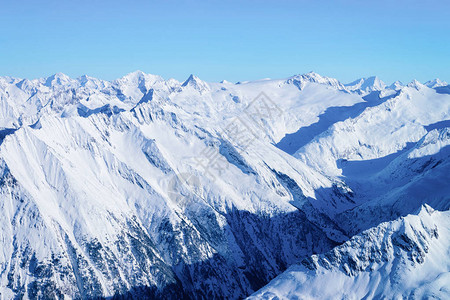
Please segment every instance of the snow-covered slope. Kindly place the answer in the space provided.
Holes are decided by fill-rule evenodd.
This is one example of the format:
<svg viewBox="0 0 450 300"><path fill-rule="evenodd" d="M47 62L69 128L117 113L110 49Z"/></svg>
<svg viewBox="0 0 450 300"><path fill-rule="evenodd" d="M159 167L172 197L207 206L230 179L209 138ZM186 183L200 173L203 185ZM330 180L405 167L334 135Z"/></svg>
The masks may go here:
<svg viewBox="0 0 450 300"><path fill-rule="evenodd" d="M363 230L414 212L425 202L440 210L448 209L449 140L450 96L415 82L395 89L376 84L370 93L344 86L338 80L311 73L278 80L268 79L237 84L205 82L192 74L184 83L137 71L110 82L86 76L74 79L62 74L34 80L0 77L0 213L5 217L0 220L0 294L8 299L16 294L29 298L59 298L63 296L83 298L118 296L146 297L242 298L256 291L291 265L310 255L324 253Z"/></svg>
<svg viewBox="0 0 450 300"><path fill-rule="evenodd" d="M371 76L373 77L363 78L359 79L353 82L346 84L345 85L346 88L351 91L356 92L360 94L367 94L371 92L384 90L386 87L386 85L382 80L375 76Z"/></svg>
<svg viewBox="0 0 450 300"><path fill-rule="evenodd" d="M448 85L448 83L439 79L440 78L436 78L436 79L428 81L425 83L424 83L427 87L434 88L446 86Z"/></svg>
<svg viewBox="0 0 450 300"><path fill-rule="evenodd" d="M423 203L427 203L437 209L449 209L449 187L450 175L448 163L449 155L449 139L448 130L450 123L450 98L418 83L413 83L402 89L398 95L376 106L365 109L360 115L335 124L308 144L298 150L295 156L316 170L322 170L325 174L335 176L345 181L349 189L351 197L350 201L329 200L315 203L316 207L322 207L329 215L342 214L346 216L338 216L337 220L353 220L346 229L354 234L359 230L365 229L378 222L391 220L419 208Z"/></svg>
<svg viewBox="0 0 450 300"><path fill-rule="evenodd" d="M394 221L383 223L354 237L342 245L324 254L312 256L291 267L265 287L253 295L248 299L448 299L450 295L450 262L448 258L450 254L450 211L441 212L435 211L428 206L424 206L417 215L409 215Z"/></svg>

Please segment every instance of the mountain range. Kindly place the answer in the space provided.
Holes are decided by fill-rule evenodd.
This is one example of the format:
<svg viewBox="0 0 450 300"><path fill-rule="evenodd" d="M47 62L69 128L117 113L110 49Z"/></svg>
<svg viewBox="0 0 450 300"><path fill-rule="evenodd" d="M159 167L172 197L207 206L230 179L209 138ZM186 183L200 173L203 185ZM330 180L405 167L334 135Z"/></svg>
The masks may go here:
<svg viewBox="0 0 450 300"><path fill-rule="evenodd" d="M111 82L85 76L75 79L60 73L35 80L0 77L0 212L4 217L0 219L0 299L100 299L195 299L226 298L301 299L450 298L449 224L450 192L450 86L437 78L424 84L418 82L385 84L378 77L362 78L348 84L312 72L283 79L267 79L245 82L206 82L193 75L183 82L137 71Z"/></svg>

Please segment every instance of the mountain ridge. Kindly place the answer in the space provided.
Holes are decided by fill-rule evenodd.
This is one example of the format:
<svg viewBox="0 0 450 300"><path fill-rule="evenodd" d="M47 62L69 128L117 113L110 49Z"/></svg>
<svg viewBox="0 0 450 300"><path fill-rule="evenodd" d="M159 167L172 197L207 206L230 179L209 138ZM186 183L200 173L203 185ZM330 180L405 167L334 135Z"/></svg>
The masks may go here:
<svg viewBox="0 0 450 300"><path fill-rule="evenodd" d="M324 254L363 231L412 213L426 203L437 209L448 210L448 193L444 187L449 173L448 130L450 95L417 83L394 90L388 87L368 94L349 90L338 81L312 72L283 79L269 79L238 84L205 82L192 75L184 83L137 71L114 81L103 81L88 77L73 79L61 74L38 80L0 79L0 157L0 210L5 217L0 222L0 288L2 296L22 295L26 298L95 297L140 297L243 298L255 292L289 267L308 256ZM280 141L296 131L290 139L291 154L279 145ZM382 194L379 184L389 182Z"/></svg>

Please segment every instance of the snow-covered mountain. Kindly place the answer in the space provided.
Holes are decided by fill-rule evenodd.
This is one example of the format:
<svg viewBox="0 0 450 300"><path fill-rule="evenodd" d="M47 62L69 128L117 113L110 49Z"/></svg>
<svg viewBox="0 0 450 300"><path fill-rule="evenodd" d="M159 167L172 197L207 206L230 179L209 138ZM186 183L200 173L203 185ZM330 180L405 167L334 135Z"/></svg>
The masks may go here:
<svg viewBox="0 0 450 300"><path fill-rule="evenodd" d="M386 87L386 85L382 80L375 76L370 77L366 78L361 78L353 82L346 84L345 85L346 88L351 91L356 92L360 94L367 94L371 92L384 90Z"/></svg>
<svg viewBox="0 0 450 300"><path fill-rule="evenodd" d="M192 74L184 83L137 71L114 81L105 81L86 76L74 79L62 74L34 80L0 77L0 211L4 217L0 221L0 297L50 298L143 297L186 298L242 298L255 292L289 267L308 257L324 254L362 232L418 211L423 204L445 211L449 209L450 94L416 82L388 87L377 78L349 85L312 72L279 80L263 80L234 84L205 82ZM354 251L360 251L359 244L353 243Z"/></svg>
<svg viewBox="0 0 450 300"><path fill-rule="evenodd" d="M424 206L417 215L409 215L393 221L384 223L355 236L342 245L326 253L312 256L291 267L265 287L253 295L248 299L432 299L447 299L450 293L450 261L448 257L450 253L450 211L441 212L435 211L428 206Z"/></svg>
<svg viewBox="0 0 450 300"><path fill-rule="evenodd" d="M397 80L398 81L396 81L389 86L389 89L393 90L397 90L395 91L402 89L400 88L404 87L404 84L401 82Z"/></svg>
<svg viewBox="0 0 450 300"><path fill-rule="evenodd" d="M428 81L425 83L424 83L427 87L434 88L446 86L448 85L448 83L439 79L440 78L436 78L436 79Z"/></svg>

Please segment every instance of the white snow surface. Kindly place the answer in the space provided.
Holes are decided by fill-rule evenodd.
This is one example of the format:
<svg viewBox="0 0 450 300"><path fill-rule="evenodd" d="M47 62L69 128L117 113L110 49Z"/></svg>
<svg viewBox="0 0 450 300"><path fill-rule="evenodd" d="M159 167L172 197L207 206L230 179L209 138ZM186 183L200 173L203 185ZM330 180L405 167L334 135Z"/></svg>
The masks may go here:
<svg viewBox="0 0 450 300"><path fill-rule="evenodd" d="M428 206L424 206L417 215L409 215L393 221L383 223L357 235L342 245L325 254L312 256L293 266L275 279L268 285L247 299L447 299L450 295L450 262L447 258L450 254L450 211L440 212L434 211Z"/></svg>
<svg viewBox="0 0 450 300"><path fill-rule="evenodd" d="M438 78L431 80L424 83L427 87L434 88L438 87L447 86L448 84L447 82L443 81Z"/></svg>
<svg viewBox="0 0 450 300"><path fill-rule="evenodd" d="M283 79L268 79L234 84L226 81L220 83L206 82L192 74L184 83L137 71L112 82L85 76L73 79L61 73L35 80L0 77L0 213L4 216L0 221L0 298L22 295L26 298L88 298L139 293L135 288L150 287L156 289L155 295L176 298L181 296L241 298L250 295L288 267L307 257L317 259L329 251L360 253L370 245L380 245L402 230L404 222L420 235L424 261L414 261L412 268L406 258L409 250L385 251L382 260L348 276L342 267L305 272L301 264L293 267L255 295L290 297L295 295L315 298L341 292L344 284L352 287L349 297L385 295L445 295L444 283L448 285L448 213L436 211L427 206L418 216L412 216L425 204L441 211L450 209L450 95L434 89L442 85L414 82L407 85L396 83L388 87L377 77L361 79L347 85L312 72ZM324 280L336 280L336 284L318 295L316 289ZM433 282L412 275L413 269L437 276ZM386 277L392 278L403 273L383 290L377 288ZM432 237L428 224L438 227L439 237ZM440 263L441 276L430 269ZM410 284L400 289L402 281Z"/></svg>
<svg viewBox="0 0 450 300"><path fill-rule="evenodd" d="M385 89L386 85L382 80L375 76L371 76L373 77L363 78L359 79L353 82L346 84L345 85L346 88L351 91L357 92L363 94L367 94L374 91L380 91ZM394 85L395 87L395 82Z"/></svg>

